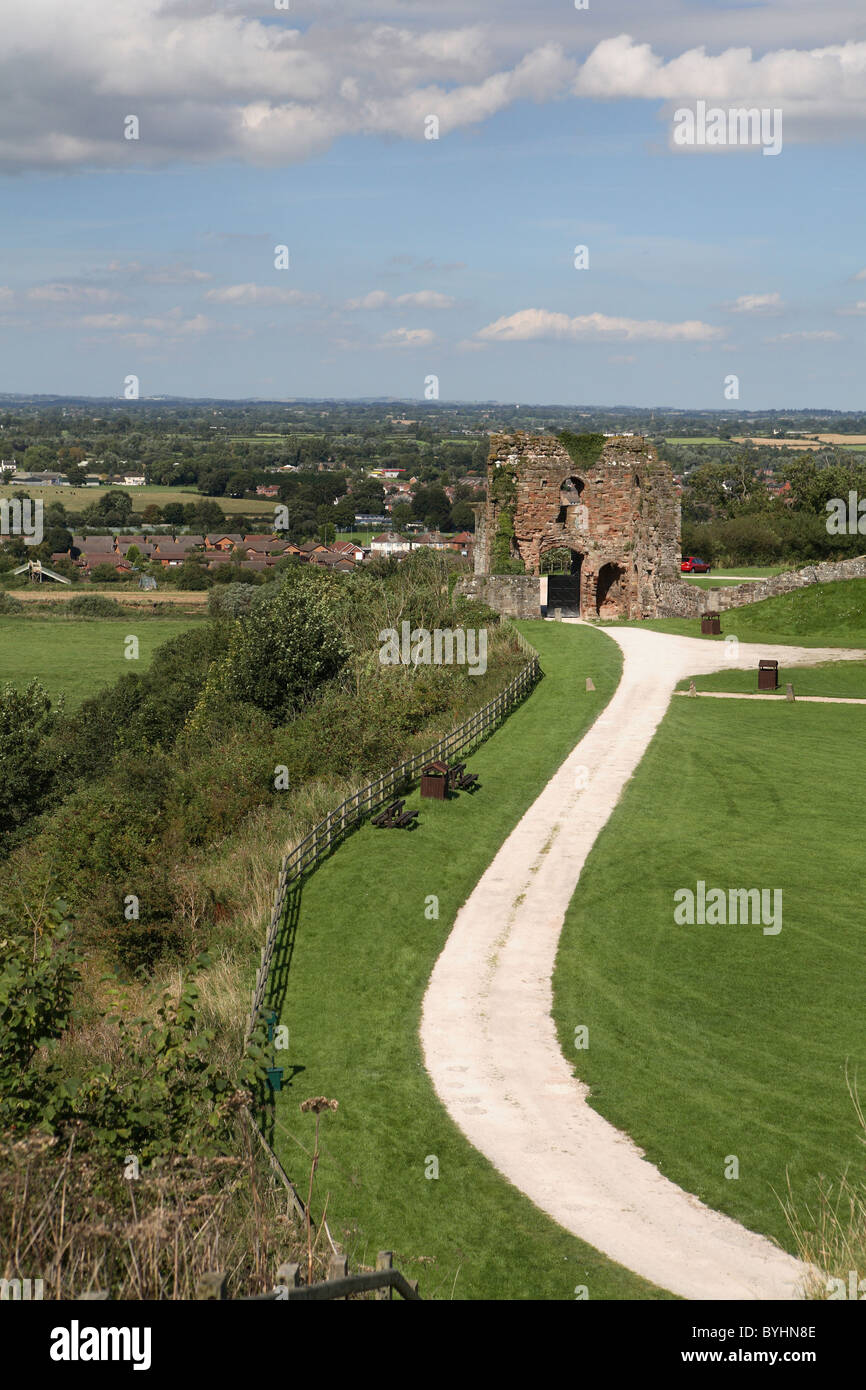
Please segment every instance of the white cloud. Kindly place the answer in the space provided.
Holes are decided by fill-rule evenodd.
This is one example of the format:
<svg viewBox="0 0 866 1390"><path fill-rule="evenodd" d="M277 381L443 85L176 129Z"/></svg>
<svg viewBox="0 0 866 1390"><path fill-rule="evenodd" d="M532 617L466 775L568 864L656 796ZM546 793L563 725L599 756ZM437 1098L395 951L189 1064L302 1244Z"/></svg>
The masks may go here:
<svg viewBox="0 0 866 1390"><path fill-rule="evenodd" d="M73 304L85 302L106 303L116 300L118 296L110 290L99 287L57 282L33 287L27 291L27 298L32 301L59 304Z"/></svg>
<svg viewBox="0 0 866 1390"><path fill-rule="evenodd" d="M838 341L842 337L839 333L829 330L801 330L782 334L766 339L767 342L777 343L822 342Z"/></svg>
<svg viewBox="0 0 866 1390"><path fill-rule="evenodd" d="M618 338L629 340L704 342L719 338L724 330L696 320L673 323L651 320L638 320L595 313L570 318L567 314L540 309L527 309L501 318L481 329L477 335L481 340L494 342L563 341L598 338Z"/></svg>
<svg viewBox="0 0 866 1390"><path fill-rule="evenodd" d="M852 306L838 310L839 315L859 315L866 314L866 301L858 301Z"/></svg>
<svg viewBox="0 0 866 1390"><path fill-rule="evenodd" d="M209 273L197 269L176 264L164 266L146 266L139 262L124 263L115 261L108 266L109 273L119 275L129 280L139 280L146 284L159 285L190 284L205 282L213 278Z"/></svg>
<svg viewBox="0 0 866 1390"><path fill-rule="evenodd" d="M623 34L601 41L585 61L574 83L574 92L582 97L659 99L668 102L702 98L709 102L753 103L783 108L786 124L790 118L797 121L800 138L814 138L818 133L814 124L829 121L850 123L853 130L862 122L866 103L866 42L853 40L814 49L778 48L755 58L750 47L728 48L717 54L708 54L703 44L667 61L655 53L649 43L637 43L629 34Z"/></svg>
<svg viewBox="0 0 866 1390"><path fill-rule="evenodd" d="M434 291L417 291L393 296L383 291L372 291L365 296L347 301L345 308L350 311L410 308L445 310L454 307L455 302L454 298Z"/></svg>
<svg viewBox="0 0 866 1390"><path fill-rule="evenodd" d="M736 313L767 315L774 315L782 311L784 306L780 294L776 292L760 294L745 294L740 296L733 302L724 306L729 312Z"/></svg>
<svg viewBox="0 0 866 1390"><path fill-rule="evenodd" d="M110 313L95 315L84 315L81 320L82 325L91 328L102 330L116 330L129 326L133 321L130 316L123 314L115 314Z"/></svg>
<svg viewBox="0 0 866 1390"><path fill-rule="evenodd" d="M857 272L852 278L856 281L866 280L866 267Z"/></svg>
<svg viewBox="0 0 866 1390"><path fill-rule="evenodd" d="M385 333L381 340L381 347L401 347L412 348L426 346L433 342L435 335L430 329L418 329L398 328Z"/></svg>
<svg viewBox="0 0 866 1390"><path fill-rule="evenodd" d="M296 290L272 286L263 286L252 283L244 283L207 291L205 297L208 301L242 306L251 305L296 305L314 302L319 297Z"/></svg>
<svg viewBox="0 0 866 1390"><path fill-rule="evenodd" d="M115 332L122 330L133 330L123 336L127 339L139 340L157 334L173 338L204 333L210 330L214 325L205 315L200 314L184 319L180 309L176 307L163 316L149 316L138 320L127 314L84 315L81 320L82 325L92 329Z"/></svg>

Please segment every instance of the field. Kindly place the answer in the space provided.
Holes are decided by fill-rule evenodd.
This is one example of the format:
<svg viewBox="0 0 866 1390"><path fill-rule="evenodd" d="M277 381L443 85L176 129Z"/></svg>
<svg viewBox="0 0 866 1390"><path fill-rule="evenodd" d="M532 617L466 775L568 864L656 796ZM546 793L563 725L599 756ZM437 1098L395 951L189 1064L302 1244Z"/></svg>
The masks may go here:
<svg viewBox="0 0 866 1390"><path fill-rule="evenodd" d="M0 681L22 688L33 678L38 679L52 697L65 695L68 708L75 708L86 698L129 671L146 669L156 648L169 639L187 630L197 620L179 618L139 621L132 615L122 619L97 619L0 617ZM137 636L139 645L138 660L124 658L125 640L129 634Z"/></svg>
<svg viewBox="0 0 866 1390"><path fill-rule="evenodd" d="M46 504L60 502L71 512L82 511L100 497L109 491L124 491L131 497L134 511L141 512L149 505L163 506L169 503L196 504L206 500L214 500L226 515L241 514L247 515L273 513L274 499L260 498L249 500L221 497L210 499L190 489L152 486L134 487L94 487L50 486L38 487L27 484L26 491L35 498L42 498ZM12 496L15 491L21 491L24 485L14 486L0 486L0 498Z"/></svg>
<svg viewBox="0 0 866 1390"><path fill-rule="evenodd" d="M440 804L408 798L408 805L422 805L419 830L409 834L363 827L308 879L303 889L285 993L270 1001L290 1028L289 1084L277 1098L274 1142L286 1167L301 1180L309 1137L297 1111L300 1100L318 1094L338 1099L339 1110L323 1120L323 1152L316 1183L329 1196L329 1222L354 1259L392 1248L399 1267L420 1278L425 1296L437 1298L572 1298L575 1285L587 1284L592 1298L665 1297L548 1220L467 1143L438 1101L422 1063L418 1033L421 1003L432 968L459 908L511 829L612 693L619 674L619 651L598 632L539 622L518 625L539 648L546 675L534 693L468 762L480 779L480 791ZM576 697L577 672L591 672L598 690ZM428 1154L439 1158L439 1180L424 1179ZM431 894L438 896L438 919L428 920L424 906Z"/></svg>
<svg viewBox="0 0 866 1390"><path fill-rule="evenodd" d="M167 587L162 590L141 591L136 585L127 586L122 582L106 585L88 583L71 586L50 585L46 584L13 589L14 597L32 605L54 605L69 601L81 594L100 594L115 599L119 602L149 612L161 605L168 605L194 611L207 604L209 591L182 591Z"/></svg>
<svg viewBox="0 0 866 1390"><path fill-rule="evenodd" d="M848 810L861 804L866 770L866 707L676 700L591 854L566 919L555 973L555 1017L566 1056L576 1017L588 1025L591 1042L576 1071L592 1087L592 1106L633 1138L668 1177L713 1206L794 1249L782 1207L789 1182L801 1217L817 1204L821 1175L835 1183L847 1167L860 1181L863 1143L846 1080L865 1075L866 1046L860 966L862 958L862 822ZM766 936L760 926L686 926L673 923L674 892L701 880L710 886L782 889L782 931ZM724 1176L730 1155L739 1159L738 1181Z"/></svg>

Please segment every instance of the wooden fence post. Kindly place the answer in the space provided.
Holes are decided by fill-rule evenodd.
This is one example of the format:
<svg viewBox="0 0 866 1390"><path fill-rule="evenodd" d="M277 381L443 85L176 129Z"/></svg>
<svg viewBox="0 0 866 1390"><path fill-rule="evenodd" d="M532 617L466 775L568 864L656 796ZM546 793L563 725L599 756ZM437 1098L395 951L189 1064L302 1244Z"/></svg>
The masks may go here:
<svg viewBox="0 0 866 1390"><path fill-rule="evenodd" d="M200 1276L196 1285L196 1300L225 1300L227 1296L227 1275L219 1272L207 1272Z"/></svg>
<svg viewBox="0 0 866 1390"><path fill-rule="evenodd" d="M379 1271L389 1270L393 1268L393 1252L389 1251L380 1251L377 1256L376 1265L376 1270ZM393 1296L392 1288L388 1287L376 1291L376 1298L379 1300L392 1300Z"/></svg>

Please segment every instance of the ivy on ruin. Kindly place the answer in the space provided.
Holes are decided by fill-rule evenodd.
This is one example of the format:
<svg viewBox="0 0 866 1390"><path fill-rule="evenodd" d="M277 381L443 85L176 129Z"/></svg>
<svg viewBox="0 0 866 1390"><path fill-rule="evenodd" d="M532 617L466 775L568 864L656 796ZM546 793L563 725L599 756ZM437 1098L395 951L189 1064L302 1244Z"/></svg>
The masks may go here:
<svg viewBox="0 0 866 1390"><path fill-rule="evenodd" d="M525 573L525 564L514 552L514 522L517 500L517 476L497 463L490 484L490 496L497 506L497 522L491 548L491 566L493 574L516 573Z"/></svg>
<svg viewBox="0 0 866 1390"><path fill-rule="evenodd" d="M576 434L566 430L557 435L558 439L580 471L586 471L596 464L601 456L605 442L605 435L598 433L590 433Z"/></svg>

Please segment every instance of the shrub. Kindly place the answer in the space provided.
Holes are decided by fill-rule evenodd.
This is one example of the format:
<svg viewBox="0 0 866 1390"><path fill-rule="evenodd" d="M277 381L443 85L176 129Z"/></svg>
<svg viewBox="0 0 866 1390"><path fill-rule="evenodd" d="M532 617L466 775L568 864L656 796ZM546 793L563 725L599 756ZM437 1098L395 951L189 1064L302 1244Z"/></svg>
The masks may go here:
<svg viewBox="0 0 866 1390"><path fill-rule="evenodd" d="M245 620L234 629L226 658L216 676L215 686L230 698L251 703L277 721L283 721L311 697L315 689L340 669L349 654L341 633L336 602L331 601L332 586L307 570L288 571L280 583L256 589L256 600Z"/></svg>
<svg viewBox="0 0 866 1390"><path fill-rule="evenodd" d="M35 679L21 692L9 683L0 689L0 763L3 773L0 783L0 853L6 851L23 826L47 805L58 769L52 756L47 753L47 739L55 720L49 695Z"/></svg>
<svg viewBox="0 0 866 1390"><path fill-rule="evenodd" d="M118 582L120 577L116 568L107 562L98 564L91 570L90 577L92 583L111 583Z"/></svg>
<svg viewBox="0 0 866 1390"><path fill-rule="evenodd" d="M186 560L175 572L175 583L177 588L184 591L198 591L208 589L212 586L212 578L196 561Z"/></svg>
<svg viewBox="0 0 866 1390"><path fill-rule="evenodd" d="M0 591L0 615L6 616L22 612L24 608L24 604L13 595L5 591Z"/></svg>
<svg viewBox="0 0 866 1390"><path fill-rule="evenodd" d="M232 582L210 592L208 599L208 612L213 616L222 615L233 618L244 616L249 612L253 597L253 587L247 582Z"/></svg>
<svg viewBox="0 0 866 1390"><path fill-rule="evenodd" d="M69 601L66 607L71 616L100 618L105 617L119 617L123 615L123 607L117 600L105 595L95 594L79 594Z"/></svg>

